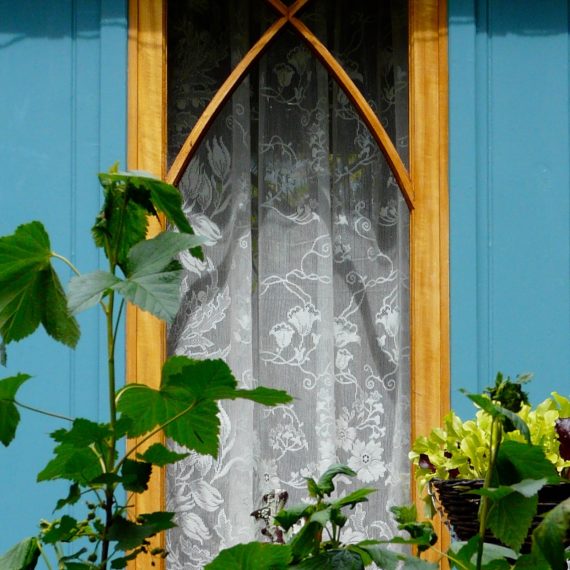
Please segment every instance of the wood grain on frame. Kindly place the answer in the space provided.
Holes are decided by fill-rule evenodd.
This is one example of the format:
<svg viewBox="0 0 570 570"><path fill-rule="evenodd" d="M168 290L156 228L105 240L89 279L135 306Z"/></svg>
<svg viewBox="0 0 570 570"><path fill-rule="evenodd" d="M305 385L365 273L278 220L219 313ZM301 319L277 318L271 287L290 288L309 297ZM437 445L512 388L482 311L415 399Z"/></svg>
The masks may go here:
<svg viewBox="0 0 570 570"><path fill-rule="evenodd" d="M129 82L128 105L128 168L144 170L163 177L165 160L166 120L165 12L162 0L131 0L129 8ZM129 304L126 319L126 381L145 384L155 388L159 387L161 370L166 348L164 324L153 316ZM134 506L133 516L165 509L165 481L164 470L154 467L148 491L143 494L136 494L130 499ZM151 569L151 557L139 556L135 561L128 563L131 570ZM161 230L161 223L153 217L150 222L148 234L150 238ZM152 547L164 547L164 534L152 539ZM163 437L157 436L148 443L163 442ZM129 442L130 447L135 444L135 440Z"/></svg>
<svg viewBox="0 0 570 570"><path fill-rule="evenodd" d="M445 0L410 0L410 165L412 182L415 192L416 207L411 217L410 241L411 249L411 324L412 404L412 440L419 435L428 433L433 427L441 425L443 415L450 409L449 351L449 216L447 158L448 154L447 121L448 111L447 88L447 28ZM448 539L440 522L437 535L443 536L443 549ZM420 514L421 502L416 498Z"/></svg>
<svg viewBox="0 0 570 570"><path fill-rule="evenodd" d="M413 210L411 214L411 308L412 366L412 437L428 432L433 426L438 425L449 408L449 247L448 163L448 113L446 0L410 0L410 174L407 173L395 151L386 151L392 145L391 140L382 138L357 89L312 33L293 14L308 0L300 0L287 7L279 0L268 0L281 16L249 52L250 59L228 78L206 111L208 115L200 119L168 174L169 182L178 181L193 151L217 113L255 61L288 21L303 37L351 98L388 159ZM129 41L129 125L128 166L148 171L165 176L166 128L166 51L165 0L130 0ZM165 357L165 328L159 321L130 306L127 315L127 380L157 386L160 379L160 369ZM164 509L164 472L156 469L148 492L135 498L136 513ZM151 569L150 560L142 557L129 567L138 570ZM161 228L156 223L150 230L155 233Z"/></svg>

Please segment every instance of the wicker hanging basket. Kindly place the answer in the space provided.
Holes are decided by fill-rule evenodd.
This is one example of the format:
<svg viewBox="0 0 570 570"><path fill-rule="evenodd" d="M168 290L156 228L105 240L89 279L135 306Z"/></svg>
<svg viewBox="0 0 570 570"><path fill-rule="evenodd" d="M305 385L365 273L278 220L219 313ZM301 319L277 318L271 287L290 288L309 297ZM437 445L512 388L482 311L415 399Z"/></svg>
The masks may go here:
<svg viewBox="0 0 570 570"><path fill-rule="evenodd" d="M434 479L429 483L429 491L437 511L441 514L442 519L456 538L463 541L467 541L477 533L479 528L478 513L480 497L476 495L466 494L467 491L478 489L483 486L483 480L452 479L448 480ZM530 550L531 542L531 534L534 529L542 520L542 516L562 501L570 497L570 482L556 485L546 485L538 492L538 509L526 540L521 551L526 552ZM486 541L499 543L492 535L486 534ZM565 544L570 544L569 536Z"/></svg>

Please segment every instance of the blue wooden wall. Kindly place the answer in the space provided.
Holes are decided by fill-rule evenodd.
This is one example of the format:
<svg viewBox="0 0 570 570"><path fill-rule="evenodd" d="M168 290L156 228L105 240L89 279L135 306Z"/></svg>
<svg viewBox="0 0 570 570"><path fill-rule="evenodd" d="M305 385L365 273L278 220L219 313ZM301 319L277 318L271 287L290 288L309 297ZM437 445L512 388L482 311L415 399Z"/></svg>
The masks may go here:
<svg viewBox="0 0 570 570"><path fill-rule="evenodd" d="M52 249L70 257L84 271L95 269L99 259L88 233L100 204L100 190L95 175L119 159L124 166L126 155L126 81L127 45L126 0L0 0L0 235L12 233L18 224L37 219L44 221L52 240ZM85 415L96 419L103 411L103 395L98 379L100 370L104 365L101 352L102 332L95 312L80 316L82 338L76 351L71 351L42 335L9 346L7 369L0 369L0 377L26 371L35 377L21 391L21 400L70 416ZM1 449L0 475L0 553L26 535L36 534L39 517L50 517L54 501L66 486L49 483L35 484L36 475L49 459L48 433L62 426L59 421L25 412L17 440L7 450ZM68 272L62 270L62 276L67 280Z"/></svg>
<svg viewBox="0 0 570 570"><path fill-rule="evenodd" d="M530 370L536 375L529 388L534 401L545 399L552 390L570 394L570 314L569 55L569 1L449 0L451 257L451 342L453 405L467 417L473 409L457 391L460 386L475 391L487 386L498 369L511 375Z"/></svg>
<svg viewBox="0 0 570 570"><path fill-rule="evenodd" d="M536 377L530 389L536 402L554 389L567 394L570 390L570 352L569 55L569 1L518 0L515 10L508 0L449 0L450 42L451 328L453 405L466 417L472 410L457 390L461 386L475 391L487 385L498 369L511 374L532 370ZM126 143L126 0L0 0L0 234L11 233L18 224L34 219L44 220L56 250L71 257L82 269L91 270L98 262L98 255L87 236L101 197L95 175L118 159L124 164ZM98 378L102 364L100 323L93 312L80 317L84 337L74 353L42 336L22 342L9 351L9 367L2 376L21 371L36 377L22 391L22 400L69 415L102 415L104 401ZM0 468L0 552L25 535L35 533L38 517L49 516L59 485L34 483L36 473L48 459L47 433L60 426L57 421L25 413L19 439L2 454Z"/></svg>

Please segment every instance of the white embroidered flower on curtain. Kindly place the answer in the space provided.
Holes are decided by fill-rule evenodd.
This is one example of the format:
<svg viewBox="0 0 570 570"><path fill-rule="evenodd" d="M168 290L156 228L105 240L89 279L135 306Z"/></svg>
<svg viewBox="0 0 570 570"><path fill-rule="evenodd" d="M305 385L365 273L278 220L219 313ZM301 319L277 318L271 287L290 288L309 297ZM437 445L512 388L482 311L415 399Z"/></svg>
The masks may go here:
<svg viewBox="0 0 570 570"><path fill-rule="evenodd" d="M190 164L180 184L186 212L197 232L208 238L204 262L184 255L183 307L169 331L169 352L200 358L225 358L244 387L259 385L284 388L296 398L292 405L267 409L247 403L226 402L221 409L221 445L218 460L194 454L168 470L167 509L178 512L178 528L167 533L168 569L202 568L221 548L259 538L251 512L258 508L263 494L276 488L288 490L291 505L306 498L304 477L317 476L333 462L347 463L357 474L354 484L375 486L379 491L365 506L359 505L351 513L342 538L348 542L392 535L388 507L408 500L409 481L407 455L409 436L408 209L380 150L355 109L297 35L289 31L278 37L222 110ZM200 112L226 75L248 49L249 36L257 29L243 2L221 2L219 18L207 26L203 2L172 5L169 14L169 151L172 159ZM303 16L306 22L331 48L375 109L404 157L407 141L406 14L384 2L374 15L363 9L338 14L333 26L325 19L327 4L321 2ZM341 478L339 493L349 492L352 482Z"/></svg>

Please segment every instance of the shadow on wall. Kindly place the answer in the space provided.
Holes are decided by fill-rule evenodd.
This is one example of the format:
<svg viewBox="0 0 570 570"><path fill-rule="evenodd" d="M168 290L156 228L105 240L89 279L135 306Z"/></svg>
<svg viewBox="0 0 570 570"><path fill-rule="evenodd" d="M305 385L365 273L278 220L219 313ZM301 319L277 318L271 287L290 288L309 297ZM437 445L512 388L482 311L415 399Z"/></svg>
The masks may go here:
<svg viewBox="0 0 570 570"><path fill-rule="evenodd" d="M0 49L8 47L29 38L39 38L58 39L68 37L79 37L85 39L99 39L101 28L124 28L127 9L128 0L91 0L87 2L72 2L68 0L52 0L39 2L35 0L20 0L16 2L9 0L0 0Z"/></svg>
<svg viewBox="0 0 570 570"><path fill-rule="evenodd" d="M505 2L498 0L448 0L448 15L450 27L465 25L472 25L475 20L478 33L488 33L493 36L505 36L509 35L526 36L537 36L564 35L568 34L570 15L567 0L550 0L546 2L540 3L540 10L537 10L537 0L517 0L517 2Z"/></svg>

